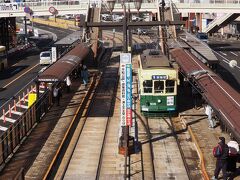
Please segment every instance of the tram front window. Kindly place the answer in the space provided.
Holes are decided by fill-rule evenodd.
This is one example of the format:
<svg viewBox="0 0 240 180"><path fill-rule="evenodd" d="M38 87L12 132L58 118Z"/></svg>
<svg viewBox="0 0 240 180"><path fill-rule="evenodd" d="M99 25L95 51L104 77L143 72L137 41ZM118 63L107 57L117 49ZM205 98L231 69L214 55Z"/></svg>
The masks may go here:
<svg viewBox="0 0 240 180"><path fill-rule="evenodd" d="M164 81L155 81L154 84L154 93L163 93L164 91Z"/></svg>
<svg viewBox="0 0 240 180"><path fill-rule="evenodd" d="M152 80L145 80L144 82L143 80L143 85L144 93L152 93L152 87L153 83L152 85Z"/></svg>
<svg viewBox="0 0 240 180"><path fill-rule="evenodd" d="M166 93L174 93L175 81L173 80L166 80Z"/></svg>

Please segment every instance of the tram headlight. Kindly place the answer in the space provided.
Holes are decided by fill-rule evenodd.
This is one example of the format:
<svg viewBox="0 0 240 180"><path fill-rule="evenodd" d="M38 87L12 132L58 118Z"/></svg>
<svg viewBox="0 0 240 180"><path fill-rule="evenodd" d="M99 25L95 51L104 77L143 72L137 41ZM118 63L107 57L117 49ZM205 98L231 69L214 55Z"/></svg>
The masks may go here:
<svg viewBox="0 0 240 180"><path fill-rule="evenodd" d="M160 103L162 102L161 99L158 99L157 102Z"/></svg>

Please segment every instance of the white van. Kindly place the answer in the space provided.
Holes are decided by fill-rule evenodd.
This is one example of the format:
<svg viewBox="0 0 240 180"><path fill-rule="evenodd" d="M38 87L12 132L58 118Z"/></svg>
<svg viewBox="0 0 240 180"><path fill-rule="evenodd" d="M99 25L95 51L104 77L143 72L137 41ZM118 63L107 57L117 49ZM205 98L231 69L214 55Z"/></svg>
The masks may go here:
<svg viewBox="0 0 240 180"><path fill-rule="evenodd" d="M40 53L40 65L47 65L52 64L52 62L51 51L44 51Z"/></svg>

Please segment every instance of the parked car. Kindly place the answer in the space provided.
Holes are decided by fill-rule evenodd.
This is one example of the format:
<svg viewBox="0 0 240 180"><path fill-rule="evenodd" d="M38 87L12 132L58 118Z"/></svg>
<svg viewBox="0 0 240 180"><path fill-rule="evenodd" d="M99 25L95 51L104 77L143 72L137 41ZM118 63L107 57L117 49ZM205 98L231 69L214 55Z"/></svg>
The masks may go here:
<svg viewBox="0 0 240 180"><path fill-rule="evenodd" d="M208 43L208 35L205 33L200 32L196 34L196 37L202 41Z"/></svg>
<svg viewBox="0 0 240 180"><path fill-rule="evenodd" d="M64 19L68 20L73 18L73 16L69 14L65 14L67 15L64 15Z"/></svg>
<svg viewBox="0 0 240 180"><path fill-rule="evenodd" d="M144 29L138 28L137 29L133 29L132 32L133 34L144 35L148 35L149 34L149 30L148 29Z"/></svg>
<svg viewBox="0 0 240 180"><path fill-rule="evenodd" d="M145 19L140 17L134 16L132 16L132 21L136 22L141 21L143 21Z"/></svg>
<svg viewBox="0 0 240 180"><path fill-rule="evenodd" d="M102 20L107 21L112 21L112 16L109 14L102 14L101 17Z"/></svg>
<svg viewBox="0 0 240 180"><path fill-rule="evenodd" d="M52 64L52 60L51 51L44 51L40 53L40 65L47 65Z"/></svg>

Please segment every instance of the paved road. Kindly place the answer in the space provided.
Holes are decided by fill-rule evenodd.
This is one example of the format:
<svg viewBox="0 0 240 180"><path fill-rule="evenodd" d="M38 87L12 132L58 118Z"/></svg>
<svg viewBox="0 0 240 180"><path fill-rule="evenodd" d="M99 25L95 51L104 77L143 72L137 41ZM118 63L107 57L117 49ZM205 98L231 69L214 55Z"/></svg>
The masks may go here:
<svg viewBox="0 0 240 180"><path fill-rule="evenodd" d="M216 52L214 52L217 57L220 61L220 66L218 70L218 71L223 79L229 83L235 89L239 92L240 92L240 46L240 41L234 40L214 40L209 43L210 47ZM238 64L238 66L233 68L230 67L228 63L231 60L236 60Z"/></svg>
<svg viewBox="0 0 240 180"><path fill-rule="evenodd" d="M42 68L39 64L39 52L40 54L42 48L48 46L48 43L40 43L39 42L40 46L39 48L34 48L30 50L27 51L26 55L22 56L17 57L19 58L14 58L10 61L13 66L5 71L0 73L0 82L1 86L0 93L0 107L7 101L11 98L21 89L33 79L43 67ZM43 25L34 24L34 27L45 30L49 32L53 32L57 35L58 39L60 39L73 32L74 31L68 30L64 30L57 28L48 27ZM44 40L44 42L48 42L50 43L52 41L48 41ZM51 34L48 38L52 38Z"/></svg>

